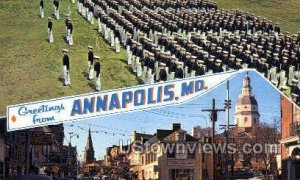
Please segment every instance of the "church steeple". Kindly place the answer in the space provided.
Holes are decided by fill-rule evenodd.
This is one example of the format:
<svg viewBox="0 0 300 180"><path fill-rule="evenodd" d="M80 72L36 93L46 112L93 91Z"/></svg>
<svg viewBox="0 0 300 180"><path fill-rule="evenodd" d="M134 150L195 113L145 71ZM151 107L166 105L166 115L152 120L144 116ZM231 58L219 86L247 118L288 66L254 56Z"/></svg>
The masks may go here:
<svg viewBox="0 0 300 180"><path fill-rule="evenodd" d="M84 154L84 159L85 163L92 163L94 160L94 151L92 139L91 134L91 132L90 127L88 133L87 141Z"/></svg>
<svg viewBox="0 0 300 180"><path fill-rule="evenodd" d="M85 147L86 150L93 149L93 145L91 135L91 131L89 127L88 137L87 140L86 149Z"/></svg>

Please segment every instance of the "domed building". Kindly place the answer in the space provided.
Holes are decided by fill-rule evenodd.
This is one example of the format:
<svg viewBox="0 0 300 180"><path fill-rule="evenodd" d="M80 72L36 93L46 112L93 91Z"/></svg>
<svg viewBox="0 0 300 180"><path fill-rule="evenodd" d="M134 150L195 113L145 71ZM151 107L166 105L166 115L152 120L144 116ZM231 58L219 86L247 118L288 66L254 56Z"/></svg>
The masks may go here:
<svg viewBox="0 0 300 180"><path fill-rule="evenodd" d="M258 104L256 100L254 95L252 93L252 88L250 82L251 82L250 78L247 73L243 81L242 93L240 94L235 106L234 122L237 127L242 128L248 129L253 127L254 126L259 125L259 121L260 115L258 109Z"/></svg>

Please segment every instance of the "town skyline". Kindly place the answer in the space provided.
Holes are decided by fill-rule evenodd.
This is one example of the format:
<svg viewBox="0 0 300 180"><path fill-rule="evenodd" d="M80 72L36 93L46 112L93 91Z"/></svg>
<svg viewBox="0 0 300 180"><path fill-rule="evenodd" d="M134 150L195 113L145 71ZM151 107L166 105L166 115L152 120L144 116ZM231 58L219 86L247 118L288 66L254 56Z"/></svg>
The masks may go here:
<svg viewBox="0 0 300 180"><path fill-rule="evenodd" d="M182 129L186 129L190 135L194 126L210 127L209 113L201 112L201 109L210 108L212 98L216 98L216 107L220 108L224 108L224 101L226 97L226 82L202 96L183 104L155 109L145 110L137 112L117 115L76 122L72 124L68 123L65 124L65 130L66 134L65 143L67 143L68 136L68 132L79 133L79 139L73 138L72 141L72 145L76 145L80 160L82 161L84 148L87 137L87 130L91 128L94 145L96 159L102 159L107 147L114 145L119 145L121 140L125 144L130 138L134 130L141 133L154 134L157 129L168 129L172 123L182 123ZM280 118L280 93L275 89L258 74L252 71L249 71L249 76L251 80L252 91L256 98L258 103L258 108L261 115L260 122L272 123L274 119L279 120ZM232 105L230 111L230 123L233 124L235 103L242 89L243 78L245 77L246 72L232 78L229 82L230 84L230 98L232 101ZM219 113L218 121L216 124L216 132L218 133L222 132L219 128L221 124L225 124L225 113ZM189 110L189 114L185 114L186 111ZM155 121L147 121L152 118ZM184 120L189 119L189 121Z"/></svg>

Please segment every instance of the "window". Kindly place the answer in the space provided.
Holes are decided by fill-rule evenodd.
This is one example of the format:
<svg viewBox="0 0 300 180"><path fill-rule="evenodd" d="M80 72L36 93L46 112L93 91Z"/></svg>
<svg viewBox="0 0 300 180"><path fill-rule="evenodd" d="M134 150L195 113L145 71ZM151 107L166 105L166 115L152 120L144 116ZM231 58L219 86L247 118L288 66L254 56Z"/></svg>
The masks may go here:
<svg viewBox="0 0 300 180"><path fill-rule="evenodd" d="M188 155L187 155L189 159L194 159L195 157L195 152L197 148L193 149L193 148L186 150L188 151Z"/></svg>
<svg viewBox="0 0 300 180"><path fill-rule="evenodd" d="M178 136L178 140L183 141L185 140L185 132L179 132Z"/></svg>
<svg viewBox="0 0 300 180"><path fill-rule="evenodd" d="M185 152L184 148L181 144L179 145L178 146L178 152L176 153L180 154L184 154Z"/></svg>
<svg viewBox="0 0 300 180"><path fill-rule="evenodd" d="M247 117L245 117L244 120L245 124L248 120Z"/></svg>
<svg viewBox="0 0 300 180"><path fill-rule="evenodd" d="M147 153L146 156L146 164L149 164L149 158L150 160L149 156L149 153Z"/></svg>
<svg viewBox="0 0 300 180"><path fill-rule="evenodd" d="M174 148L168 148L167 151L167 157L170 158L175 158L176 152L175 148L176 150L175 146Z"/></svg>

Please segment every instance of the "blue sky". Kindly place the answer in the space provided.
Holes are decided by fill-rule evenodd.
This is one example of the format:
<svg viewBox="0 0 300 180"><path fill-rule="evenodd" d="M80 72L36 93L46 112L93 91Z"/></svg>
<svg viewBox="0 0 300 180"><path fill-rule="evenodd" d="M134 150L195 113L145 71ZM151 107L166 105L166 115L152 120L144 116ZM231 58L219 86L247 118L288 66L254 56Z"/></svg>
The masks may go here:
<svg viewBox="0 0 300 180"><path fill-rule="evenodd" d="M158 108L104 117L101 117L65 124L65 143L69 143L69 131L78 134L80 138L72 137L72 145L76 145L79 156L82 160L84 148L86 144L88 132L87 131L90 127L92 131L92 138L94 145L96 159L103 158L106 148L115 144L119 145L120 140L126 141L130 139L130 135L135 131L145 133L154 134L158 128L161 129L172 129L172 123L181 123L182 129L185 129L189 134L194 126L208 127L211 125L208 112L202 112L201 109L211 108L212 100L214 97L216 100L216 108L224 108L224 101L226 97L226 83L223 84L200 97L188 102L184 104ZM249 75L251 79L252 92L255 96L257 101L260 114L260 122L265 122L272 123L274 118L280 121L280 93L259 75L250 70ZM245 77L245 73L241 73L230 80L230 98L232 101L232 107L230 111L230 124L234 123L233 118L235 103L241 91L243 79ZM216 130L220 132L219 125L226 123L226 117L225 112L220 112L218 115L218 120L216 124Z"/></svg>

